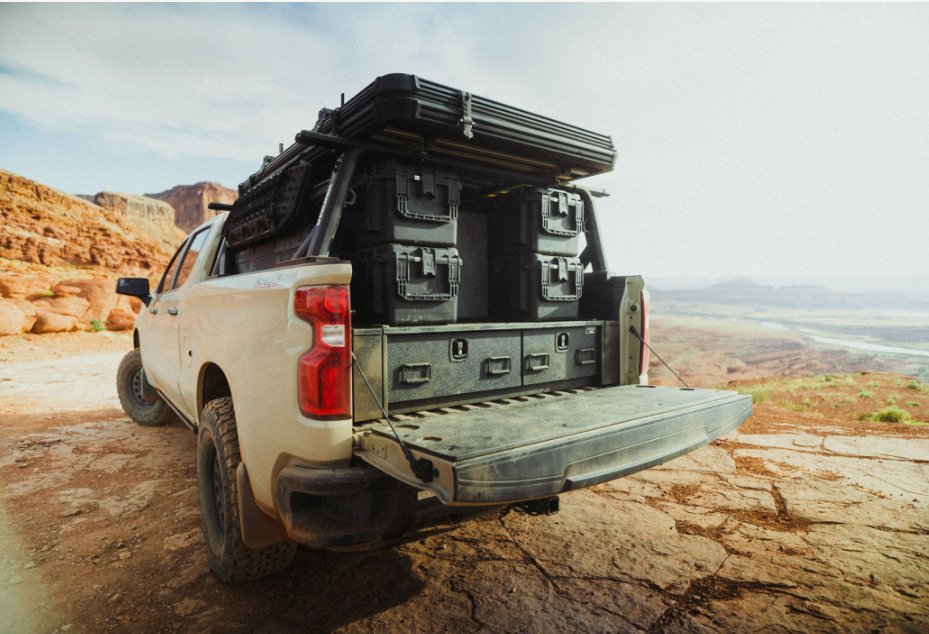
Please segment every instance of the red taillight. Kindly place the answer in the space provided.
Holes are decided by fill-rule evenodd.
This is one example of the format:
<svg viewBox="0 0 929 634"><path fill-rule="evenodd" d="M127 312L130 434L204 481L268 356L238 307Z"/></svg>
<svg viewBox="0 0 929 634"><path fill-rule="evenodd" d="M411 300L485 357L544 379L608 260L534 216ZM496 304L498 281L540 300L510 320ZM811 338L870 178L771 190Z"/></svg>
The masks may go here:
<svg viewBox="0 0 929 634"><path fill-rule="evenodd" d="M650 297L648 292L643 290L640 295L641 313L641 334L643 341L650 344L649 323ZM648 371L648 367L650 359L650 352L647 346L641 344L640 349L640 375L645 375Z"/></svg>
<svg viewBox="0 0 929 634"><path fill-rule="evenodd" d="M296 291L294 309L297 316L313 325L314 335L313 347L300 358L298 377L300 411L306 416L317 419L326 420L351 418L351 331L349 286L320 286L300 288Z"/></svg>

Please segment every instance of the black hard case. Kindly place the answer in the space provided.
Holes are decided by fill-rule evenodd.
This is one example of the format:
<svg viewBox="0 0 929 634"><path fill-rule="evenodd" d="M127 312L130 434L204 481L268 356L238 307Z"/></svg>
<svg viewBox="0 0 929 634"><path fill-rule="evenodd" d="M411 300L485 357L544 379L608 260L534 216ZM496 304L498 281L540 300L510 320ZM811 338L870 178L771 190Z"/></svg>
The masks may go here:
<svg viewBox="0 0 929 634"><path fill-rule="evenodd" d="M572 179L612 170L617 155L610 137L415 76L406 74L388 74L380 77L339 108L325 113L317 128L320 132L356 139L368 139L372 136L398 144L425 143L427 151L510 163L552 172Z"/></svg>
<svg viewBox="0 0 929 634"><path fill-rule="evenodd" d="M374 165L363 174L356 177L354 183L358 197L357 203L350 208L349 216L353 221L355 245L360 248L389 243L394 243L454 247L456 243L457 220L461 195L461 184L455 174L422 166L413 166L384 160Z"/></svg>
<svg viewBox="0 0 929 634"><path fill-rule="evenodd" d="M536 254L521 256L508 256L493 260L491 267L491 319L531 321L578 319L580 300L583 290L583 265L578 258Z"/></svg>
<svg viewBox="0 0 929 634"><path fill-rule="evenodd" d="M457 318L457 300L462 270L462 260L455 248L440 248L393 244L385 244L374 248L360 251L352 257L353 273L351 284L352 300L356 323L397 325L454 323Z"/></svg>
<svg viewBox="0 0 929 634"><path fill-rule="evenodd" d="M513 193L492 198L490 215L493 244L492 250L496 253L537 253L575 257L579 251L579 237L584 230L584 203L578 194L540 188L522 188Z"/></svg>

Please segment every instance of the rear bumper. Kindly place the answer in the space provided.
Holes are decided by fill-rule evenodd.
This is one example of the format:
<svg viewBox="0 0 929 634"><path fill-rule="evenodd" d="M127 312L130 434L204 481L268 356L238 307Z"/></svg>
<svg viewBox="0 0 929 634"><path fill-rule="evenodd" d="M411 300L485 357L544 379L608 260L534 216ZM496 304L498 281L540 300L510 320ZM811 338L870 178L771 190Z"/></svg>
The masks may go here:
<svg viewBox="0 0 929 634"><path fill-rule="evenodd" d="M288 537L293 540L313 547L324 548L343 547L375 542L381 539L395 527L402 529L409 524L409 506L416 498L415 490L410 488L401 495L395 480L373 469L364 466L355 468L318 469L298 467L286 467L279 475L276 487L277 506ZM393 508L383 504L386 499L392 500Z"/></svg>
<svg viewBox="0 0 929 634"><path fill-rule="evenodd" d="M398 457L399 447L387 430L379 426L361 437L361 446L355 454L373 466L412 485L430 489L446 504L499 504L554 495L612 480L662 463L698 448L732 431L752 414L751 398L730 392L639 386L627 386L552 398L545 402L538 401L444 416L436 416L415 420L415 432L404 439L417 456L432 460L440 476L427 485L416 480Z"/></svg>

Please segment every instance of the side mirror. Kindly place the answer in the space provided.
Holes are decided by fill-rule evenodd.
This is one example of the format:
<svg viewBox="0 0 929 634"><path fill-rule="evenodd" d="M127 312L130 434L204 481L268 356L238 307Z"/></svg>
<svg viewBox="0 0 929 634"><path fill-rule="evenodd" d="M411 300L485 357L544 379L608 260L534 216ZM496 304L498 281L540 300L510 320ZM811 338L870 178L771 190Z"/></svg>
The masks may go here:
<svg viewBox="0 0 929 634"><path fill-rule="evenodd" d="M142 301L148 307L151 298L148 278L119 278L116 288L116 293L118 294L136 297Z"/></svg>

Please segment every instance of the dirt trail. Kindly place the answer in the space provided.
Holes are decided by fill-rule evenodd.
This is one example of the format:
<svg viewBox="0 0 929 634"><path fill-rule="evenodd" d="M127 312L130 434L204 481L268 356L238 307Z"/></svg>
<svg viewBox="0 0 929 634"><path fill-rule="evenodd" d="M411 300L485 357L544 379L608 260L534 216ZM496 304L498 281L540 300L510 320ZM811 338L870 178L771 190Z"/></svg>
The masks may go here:
<svg viewBox="0 0 929 634"><path fill-rule="evenodd" d="M748 632L925 632L929 630L929 429L863 426L765 406L727 439L659 467L601 486L563 496L561 514L531 517L515 509L471 522L431 524L392 546L358 554L303 550L286 573L244 587L228 588L217 582L206 565L197 506L193 435L179 424L162 428L136 427L119 408L114 385L115 369L132 339L106 340L103 355L66 356L82 349L64 338L36 343L29 362L0 362L0 606L0 632L170 632L282 634L293 632Z"/></svg>

